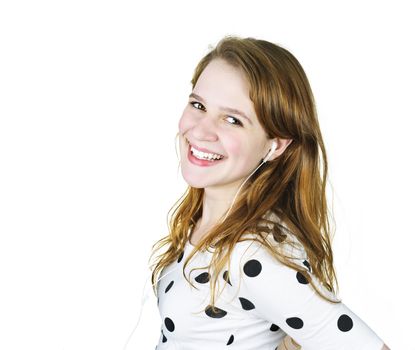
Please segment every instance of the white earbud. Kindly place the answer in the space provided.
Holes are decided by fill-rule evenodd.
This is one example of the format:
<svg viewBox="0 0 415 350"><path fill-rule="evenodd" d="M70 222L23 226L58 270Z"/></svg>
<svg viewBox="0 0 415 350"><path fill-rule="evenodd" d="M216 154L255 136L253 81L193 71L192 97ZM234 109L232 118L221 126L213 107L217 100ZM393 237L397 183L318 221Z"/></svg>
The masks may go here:
<svg viewBox="0 0 415 350"><path fill-rule="evenodd" d="M277 147L277 143L274 141L273 140L270 151L268 153L263 160L263 163L267 162L272 155L274 151L275 151Z"/></svg>

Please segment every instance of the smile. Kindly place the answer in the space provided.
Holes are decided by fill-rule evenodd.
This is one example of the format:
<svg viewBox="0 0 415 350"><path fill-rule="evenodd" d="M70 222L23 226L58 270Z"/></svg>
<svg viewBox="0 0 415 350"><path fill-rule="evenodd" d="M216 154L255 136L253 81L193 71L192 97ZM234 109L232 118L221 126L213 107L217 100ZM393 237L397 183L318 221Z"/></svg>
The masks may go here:
<svg viewBox="0 0 415 350"><path fill-rule="evenodd" d="M204 167L218 164L222 162L225 157L224 156L219 154L200 151L190 144L189 143L188 150L188 158L189 160L192 164Z"/></svg>
<svg viewBox="0 0 415 350"><path fill-rule="evenodd" d="M223 158L223 156L218 154L213 153L209 153L203 152L198 150L192 146L190 146L190 149L192 153L196 158L201 159L215 161L213 160L218 160Z"/></svg>

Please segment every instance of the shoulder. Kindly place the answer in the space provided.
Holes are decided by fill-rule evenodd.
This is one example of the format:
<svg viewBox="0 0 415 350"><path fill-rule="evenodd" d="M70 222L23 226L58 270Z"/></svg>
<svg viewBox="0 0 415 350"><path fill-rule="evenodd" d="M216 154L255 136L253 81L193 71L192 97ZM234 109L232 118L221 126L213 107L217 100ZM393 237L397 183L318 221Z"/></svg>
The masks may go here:
<svg viewBox="0 0 415 350"><path fill-rule="evenodd" d="M287 259L291 264L296 265L299 270L306 270L310 271L307 255L302 246L295 241L291 241L283 244L273 241L272 233L264 237L259 239L253 235L245 240L237 243L231 254L231 265L239 271L235 271L238 275L246 277L252 277L261 274L264 278L289 276L296 275L297 272L294 266L290 266L286 263Z"/></svg>
<svg viewBox="0 0 415 350"><path fill-rule="evenodd" d="M294 239L287 240L287 242L281 243L275 241L272 234L263 235L259 236L254 234L245 234L242 240L236 244L230 255L231 273L241 281L244 280L255 285L259 282L262 286L277 280L282 281L293 280L296 284L302 277L293 266L287 265L286 261L289 260L291 264L296 265L298 270L307 270L309 266L306 253L302 246Z"/></svg>
<svg viewBox="0 0 415 350"><path fill-rule="evenodd" d="M242 240L235 245L234 249L231 253L231 271L241 282L245 281L245 285L256 289L260 286L265 286L269 289L271 284L283 285L286 291L304 291L304 298L309 292L313 292L312 286L306 277L307 275L313 283L314 287L331 299L337 299L334 293L327 290L313 273L309 261L305 248L297 238L287 229L285 231L286 238L282 243L275 240L272 233L258 234L248 233L242 236ZM299 285L304 287L298 290ZM280 222L280 225L286 226Z"/></svg>
<svg viewBox="0 0 415 350"><path fill-rule="evenodd" d="M271 232L250 233L245 233L235 247L235 255L243 259L262 256L260 257L264 258L277 261L279 260L274 257L278 256L283 257L301 266L304 260L307 260L307 254L304 247L294 234L290 231L285 223L272 211L268 211L264 216L265 226L270 229ZM275 225L278 225L282 232L284 237L283 240L275 238L272 232Z"/></svg>

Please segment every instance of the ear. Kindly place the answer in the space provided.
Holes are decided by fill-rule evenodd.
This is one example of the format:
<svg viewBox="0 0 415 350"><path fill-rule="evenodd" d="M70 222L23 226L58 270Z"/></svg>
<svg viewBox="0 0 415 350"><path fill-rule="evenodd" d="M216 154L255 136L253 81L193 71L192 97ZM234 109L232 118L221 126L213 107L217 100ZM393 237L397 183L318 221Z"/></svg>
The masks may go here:
<svg viewBox="0 0 415 350"><path fill-rule="evenodd" d="M292 141L292 139L287 139L275 138L271 140L277 143L277 147L269 159L269 161L271 161L275 159L281 155L289 145Z"/></svg>

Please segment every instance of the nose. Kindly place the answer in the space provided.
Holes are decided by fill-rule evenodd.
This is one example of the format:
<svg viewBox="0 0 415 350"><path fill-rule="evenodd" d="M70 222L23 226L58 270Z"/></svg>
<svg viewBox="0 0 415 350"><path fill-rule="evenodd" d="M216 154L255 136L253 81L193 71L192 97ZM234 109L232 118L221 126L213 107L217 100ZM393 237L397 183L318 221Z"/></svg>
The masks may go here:
<svg viewBox="0 0 415 350"><path fill-rule="evenodd" d="M192 130L192 134L194 138L200 141L206 141L213 142L218 140L218 136L216 131L216 127L214 123L209 117L205 116L204 118L199 119L193 127Z"/></svg>

